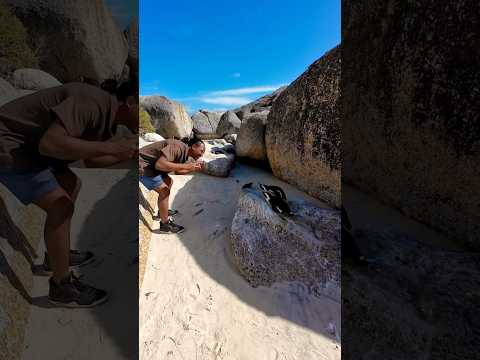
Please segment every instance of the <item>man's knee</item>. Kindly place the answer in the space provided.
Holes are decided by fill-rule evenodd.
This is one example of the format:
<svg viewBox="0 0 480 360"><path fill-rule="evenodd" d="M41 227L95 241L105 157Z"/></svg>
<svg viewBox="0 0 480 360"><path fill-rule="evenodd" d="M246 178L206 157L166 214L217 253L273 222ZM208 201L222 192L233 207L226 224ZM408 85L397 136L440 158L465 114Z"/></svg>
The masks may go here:
<svg viewBox="0 0 480 360"><path fill-rule="evenodd" d="M53 202L51 206L47 211L47 216L53 216L64 219L69 219L74 215L75 206L72 200L69 197L65 196L59 198Z"/></svg>
<svg viewBox="0 0 480 360"><path fill-rule="evenodd" d="M57 189L49 193L40 199L34 202L46 212L49 217L54 217L58 218L67 219L72 217L75 209L74 204L70 197L63 189L57 188Z"/></svg>
<svg viewBox="0 0 480 360"><path fill-rule="evenodd" d="M170 190L173 184L173 180L170 176L166 176L164 179L165 184L167 185Z"/></svg>
<svg viewBox="0 0 480 360"><path fill-rule="evenodd" d="M160 196L168 196L170 193L170 187L165 183L163 183L163 184L154 189Z"/></svg>
<svg viewBox="0 0 480 360"><path fill-rule="evenodd" d="M55 172L55 176L59 184L67 193L70 197L74 199L79 193L82 186L82 183L80 179L74 172L69 169L63 171Z"/></svg>

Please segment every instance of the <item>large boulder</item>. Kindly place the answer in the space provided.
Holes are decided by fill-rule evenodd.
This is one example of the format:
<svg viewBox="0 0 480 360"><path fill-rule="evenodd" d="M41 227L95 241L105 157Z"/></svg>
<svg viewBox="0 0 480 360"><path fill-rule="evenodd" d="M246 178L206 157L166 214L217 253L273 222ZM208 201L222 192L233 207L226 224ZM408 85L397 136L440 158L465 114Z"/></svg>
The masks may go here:
<svg viewBox="0 0 480 360"><path fill-rule="evenodd" d="M242 120L250 114L259 112L270 111L271 107L278 97L286 88L285 86L279 88L272 93L264 96L252 102L242 106L234 110L233 110L240 120Z"/></svg>
<svg viewBox="0 0 480 360"><path fill-rule="evenodd" d="M222 139L216 139L214 140L209 140L205 141L206 149L205 154L202 156L202 160L206 163L202 171L204 174L220 177L227 177L234 166L235 162L235 147Z"/></svg>
<svg viewBox="0 0 480 360"><path fill-rule="evenodd" d="M162 136L156 133L145 133L147 134L143 135L143 139L148 142L157 142L165 140Z"/></svg>
<svg viewBox="0 0 480 360"><path fill-rule="evenodd" d="M378 2L368 0L359 6L346 2L342 42L342 86L343 159L344 167L342 178L385 203L393 206L412 217L435 228L465 244L480 250L480 193L477 188L480 183L480 67L480 49L478 43L478 9L474 12L472 3L467 1L446 2L442 7L432 1L408 2Z"/></svg>
<svg viewBox="0 0 480 360"><path fill-rule="evenodd" d="M216 132L219 136L223 138L227 135L233 134L237 134L239 130L241 125L241 121L233 111L226 111L221 117L217 127Z"/></svg>
<svg viewBox="0 0 480 360"><path fill-rule="evenodd" d="M29 90L39 90L62 85L56 78L49 74L43 71L36 69L31 69L28 68L24 69L19 69L13 72L13 83L16 88L24 89Z"/></svg>
<svg viewBox="0 0 480 360"><path fill-rule="evenodd" d="M224 139L229 143L235 145L237 140L238 134L230 134L225 136L224 135Z"/></svg>
<svg viewBox="0 0 480 360"><path fill-rule="evenodd" d="M200 110L192 115L193 128L195 132L200 138L205 139L218 137L216 131L221 118L222 114L221 112L216 112L205 110Z"/></svg>
<svg viewBox="0 0 480 360"><path fill-rule="evenodd" d="M0 106L14 99L16 94L16 90L10 83L5 80L1 78L0 79Z"/></svg>
<svg viewBox="0 0 480 360"><path fill-rule="evenodd" d="M42 69L63 82L74 81L83 75L101 82L104 78L118 78L121 74L128 56L128 46L127 41L106 6L103 0L80 1L70 0L63 1L47 0L5 0L27 29L34 48L38 49L39 64Z"/></svg>
<svg viewBox="0 0 480 360"><path fill-rule="evenodd" d="M265 145L265 130L268 112L262 112L260 113L253 113L251 114L243 120L237 137L236 144L237 156L247 158L258 161L265 161L267 157Z"/></svg>
<svg viewBox="0 0 480 360"><path fill-rule="evenodd" d="M138 61L139 41L139 35L138 37L139 32L138 17L135 16L131 21L129 25L125 31L125 35L127 39L129 46L129 57L134 60Z"/></svg>
<svg viewBox="0 0 480 360"><path fill-rule="evenodd" d="M135 75L135 78L138 79L139 65L138 67L139 59L138 55L139 49L139 38L138 34L139 32L138 17L134 17L125 31L125 35L127 39L129 45L128 60L127 62L130 68L131 75Z"/></svg>
<svg viewBox="0 0 480 360"><path fill-rule="evenodd" d="M275 282L288 281L299 281L319 292L339 295L341 273L340 242L340 214L339 210L320 208L304 200L289 201L289 205L294 214L290 217L282 216L272 210L264 198L258 186L254 184L250 187L242 188L231 230L231 242L235 261L241 273L249 283L255 286L263 285L270 286Z"/></svg>
<svg viewBox="0 0 480 360"><path fill-rule="evenodd" d="M342 317L348 320L341 332L348 333L349 345L342 353L342 359L358 359L358 354L370 354L363 359L468 359L476 351L476 345L479 341L478 326L480 316L478 311L480 278L480 257L478 253L439 250L426 245L423 238L416 238L401 231L389 222L393 220L390 216L388 227L379 227L375 218L371 218L371 223L361 221L361 228L357 228L355 232L363 252L376 261L374 266L362 269L347 262L342 262L342 300Z"/></svg>
<svg viewBox="0 0 480 360"><path fill-rule="evenodd" d="M326 202L335 207L339 207L341 202L341 129L339 108L340 82L340 49L336 47L328 52L313 64L296 80L285 90L281 93L273 105L268 117L265 139L268 160L274 175L294 185L313 196Z"/></svg>
<svg viewBox="0 0 480 360"><path fill-rule="evenodd" d="M25 345L24 341L29 318L32 296L34 295L33 286L32 267L34 260L38 255L36 251L43 236L43 227L45 220L45 215L40 209L34 206L25 206L8 190L0 184L0 301L0 340L2 355L1 359L20 359Z"/></svg>
<svg viewBox="0 0 480 360"><path fill-rule="evenodd" d="M159 134L165 138L183 138L191 135L193 124L184 106L163 96L156 96L142 96L140 99L141 106L150 115L153 125Z"/></svg>
<svg viewBox="0 0 480 360"><path fill-rule="evenodd" d="M29 90L18 90L13 87L10 83L5 80L1 78L0 79L0 106L1 106L7 103L16 99L30 94L34 92L35 91Z"/></svg>

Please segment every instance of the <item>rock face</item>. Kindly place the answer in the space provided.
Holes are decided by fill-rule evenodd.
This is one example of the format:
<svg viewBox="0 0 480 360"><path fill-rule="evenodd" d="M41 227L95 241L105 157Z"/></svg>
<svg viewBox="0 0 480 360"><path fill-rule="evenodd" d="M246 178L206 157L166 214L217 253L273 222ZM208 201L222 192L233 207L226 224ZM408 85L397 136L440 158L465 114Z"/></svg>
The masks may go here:
<svg viewBox="0 0 480 360"><path fill-rule="evenodd" d="M0 344L2 351L2 358L9 359L20 359L24 346L24 340L30 312L31 291L33 283L32 271L31 266L37 254L35 252L43 233L43 226L45 219L43 212L37 208L23 206L10 192L0 185L0 291Z"/></svg>
<svg viewBox="0 0 480 360"><path fill-rule="evenodd" d="M242 106L234 110L233 110L236 114L241 121L250 114L259 112L270 111L271 107L278 97L286 88L286 85L276 90L272 93L264 96L252 102Z"/></svg>
<svg viewBox="0 0 480 360"><path fill-rule="evenodd" d="M274 175L298 187L313 196L326 202L335 207L339 207L341 202L340 182L341 178L341 131L339 110L340 78L340 51L338 47L331 50L314 63L277 98L269 114L265 137L267 156Z"/></svg>
<svg viewBox="0 0 480 360"><path fill-rule="evenodd" d="M243 120L239 131L236 143L237 156L259 161L265 161L267 157L265 145L265 130L267 119L267 115L266 111L261 113L253 113L251 114Z"/></svg>
<svg viewBox="0 0 480 360"><path fill-rule="evenodd" d="M226 135L224 138L227 142L232 144L235 145L237 140L238 134L229 134L231 135Z"/></svg>
<svg viewBox="0 0 480 360"><path fill-rule="evenodd" d="M1 78L0 79L0 106L14 99L16 94L16 90L10 83L5 80Z"/></svg>
<svg viewBox="0 0 480 360"><path fill-rule="evenodd" d="M147 134L143 135L143 139L148 142L156 142L165 140L162 136L156 133L145 133Z"/></svg>
<svg viewBox="0 0 480 360"><path fill-rule="evenodd" d="M374 268L360 270L356 267L346 263L342 264L342 298L349 300L342 303L342 317L348 320L341 330L348 334L349 346L342 353L342 359L358 359L358 354L371 354L364 359L440 359L469 358L476 351L475 346L479 340L479 335L474 329L480 318L478 311L479 295L467 290L479 289L480 283L479 255L465 252L453 252L436 250L405 234L399 233L394 230L377 229L373 228L358 231L358 243L364 247L363 252L379 261Z"/></svg>
<svg viewBox="0 0 480 360"><path fill-rule="evenodd" d="M217 127L216 132L219 136L223 138L227 135L233 134L237 134L239 130L241 125L241 121L233 111L226 111L221 117Z"/></svg>
<svg viewBox="0 0 480 360"><path fill-rule="evenodd" d="M28 95L34 92L35 91L29 90L18 90L13 87L10 83L1 78L0 79L0 106L1 106L20 97Z"/></svg>
<svg viewBox="0 0 480 360"><path fill-rule="evenodd" d="M367 1L360 6L346 5L342 38L342 71L343 147L344 179L364 191L372 194L383 202L394 206L406 214L445 233L461 242L480 250L480 194L477 187L480 182L480 95L479 91L480 71L478 64L480 57L477 37L464 34L476 34L478 26L478 15L469 2L459 1L439 7L432 2L383 2ZM426 22L420 19L432 19Z"/></svg>
<svg viewBox="0 0 480 360"><path fill-rule="evenodd" d="M5 0L27 29L35 49L39 47L39 67L63 82L73 81L83 76L95 79L100 82L107 78L118 78L121 74L128 56L128 46L127 41L102 0L81 1L27 0Z"/></svg>
<svg viewBox="0 0 480 360"><path fill-rule="evenodd" d="M138 32L139 31L138 18L134 17L128 27L125 31L125 35L127 39L129 45L128 60L127 62L130 68L130 72L134 75L136 79L139 79L139 65L138 67L139 62L138 53L139 49Z"/></svg>
<svg viewBox="0 0 480 360"><path fill-rule="evenodd" d="M171 137L182 138L187 137L191 135L193 124L184 106L163 96L145 96L140 98L140 104L148 113L152 120L153 125L159 134L165 138L173 138Z"/></svg>
<svg viewBox="0 0 480 360"><path fill-rule="evenodd" d="M58 80L49 74L43 71L36 69L19 69L13 72L13 82L16 87L21 89L32 90L39 90L62 85Z"/></svg>
<svg viewBox="0 0 480 360"><path fill-rule="evenodd" d="M206 139L214 137L218 137L216 132L218 124L219 124L222 113L217 112L213 112L205 110L200 110L193 114L192 117L193 126L194 130L199 137L203 139Z"/></svg>
<svg viewBox="0 0 480 360"><path fill-rule="evenodd" d="M220 177L227 177L234 166L235 162L235 149L233 145L229 143L222 139L217 139L213 140L209 140L205 141L206 148L204 156L201 159L205 161L205 166L202 172L209 175ZM217 152L223 152L216 154L212 153L213 149Z"/></svg>
<svg viewBox="0 0 480 360"><path fill-rule="evenodd" d="M286 281L299 281L309 286L320 292L338 295L341 274L340 269L340 211L331 209L322 209L304 201L290 201L289 205L295 215L288 218L280 216L270 208L255 183L251 188L242 188L238 203L238 207L232 223L231 236L234 257L243 276L254 286L264 285L269 286L275 282Z"/></svg>

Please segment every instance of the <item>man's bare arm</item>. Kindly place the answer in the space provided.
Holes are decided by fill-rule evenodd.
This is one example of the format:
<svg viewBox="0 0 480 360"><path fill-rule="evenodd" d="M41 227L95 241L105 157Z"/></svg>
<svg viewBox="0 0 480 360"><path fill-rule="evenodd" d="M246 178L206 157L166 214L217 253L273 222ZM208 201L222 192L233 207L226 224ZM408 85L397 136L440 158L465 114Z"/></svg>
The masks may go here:
<svg viewBox="0 0 480 360"><path fill-rule="evenodd" d="M85 166L92 168L104 168L112 166L129 160L135 157L138 157L138 150L131 153L126 153L119 155L107 155L86 159L84 161ZM121 141L127 139L131 141L134 148L138 149L138 137L124 137L120 138L111 139L110 141Z"/></svg>
<svg viewBox="0 0 480 360"><path fill-rule="evenodd" d="M176 173L174 174L179 175L185 175L190 173L191 172L193 171L189 170L178 170L174 172Z"/></svg>
<svg viewBox="0 0 480 360"><path fill-rule="evenodd" d="M119 142L110 142L88 141L69 136L65 128L58 123L54 123L50 127L44 134L39 143L39 152L43 155L63 160L82 160L111 155L115 156L134 151L133 149L129 149L128 144Z"/></svg>
<svg viewBox="0 0 480 360"><path fill-rule="evenodd" d="M201 169L201 163L191 163L179 164L168 161L163 154L157 161L155 165L155 168L160 171L169 172L177 172L175 173L181 172L185 174Z"/></svg>
<svg viewBox="0 0 480 360"><path fill-rule="evenodd" d="M85 159L84 162L85 166L89 168L103 168L115 165L121 162L125 161L125 159L121 159L118 157L111 155L104 155L106 156L94 157L96 158Z"/></svg>

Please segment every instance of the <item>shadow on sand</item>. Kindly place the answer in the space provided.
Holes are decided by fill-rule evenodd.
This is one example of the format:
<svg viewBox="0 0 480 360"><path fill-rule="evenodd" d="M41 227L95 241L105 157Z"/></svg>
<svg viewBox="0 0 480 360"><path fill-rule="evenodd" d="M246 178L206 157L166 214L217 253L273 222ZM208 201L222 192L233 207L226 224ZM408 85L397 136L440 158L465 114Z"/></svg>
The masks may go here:
<svg viewBox="0 0 480 360"><path fill-rule="evenodd" d="M279 185L285 189L288 195L303 197L302 193L283 183L266 172L258 169L246 170L250 167L237 165L228 179L209 176L202 174L195 174L176 194L171 207L179 210L182 214L177 221L180 225L184 219L189 218L189 228L183 233L179 235L179 239L189 251L203 271L219 284L228 289L245 303L271 317L280 317L336 341L320 322L315 321L312 317L312 312L323 310L310 304L316 299L303 284L298 283L282 284L282 291L277 292L282 299L274 299L270 296L262 296L261 286L258 291L245 291L246 287L251 287L238 272L231 250L230 230L242 184L249 182L256 181ZM330 303L330 307L338 306L338 314L340 314L340 305L338 301L322 298ZM226 260L227 267L218 264ZM208 248L207 243L211 244L216 243L213 247ZM212 256L217 258L212 261Z"/></svg>
<svg viewBox="0 0 480 360"><path fill-rule="evenodd" d="M108 291L110 295L109 302L91 310L104 331L114 342L126 359L134 359L138 357L138 225L138 173L136 169L132 169L109 190L108 194L96 202L93 208L81 225L81 229L78 235L78 247L82 249L91 249L95 252L99 259L91 265L86 266L81 270L86 280Z"/></svg>

